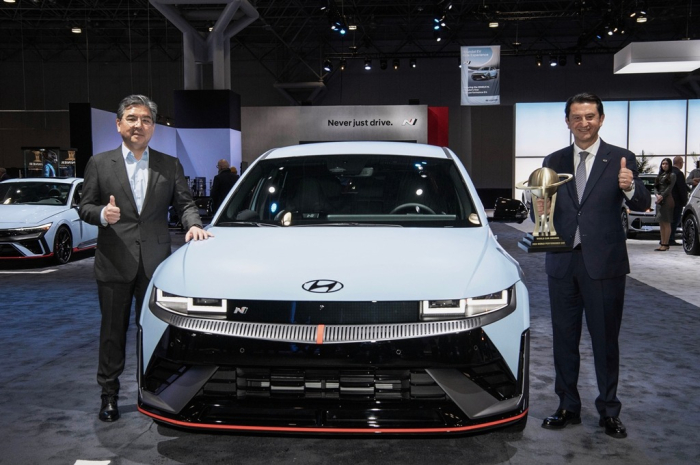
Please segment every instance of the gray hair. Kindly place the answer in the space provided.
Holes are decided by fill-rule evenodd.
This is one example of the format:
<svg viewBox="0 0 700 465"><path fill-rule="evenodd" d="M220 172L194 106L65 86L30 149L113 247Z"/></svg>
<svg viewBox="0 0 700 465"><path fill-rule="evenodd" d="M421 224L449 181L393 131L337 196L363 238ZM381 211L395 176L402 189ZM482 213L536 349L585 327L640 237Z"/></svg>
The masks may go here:
<svg viewBox="0 0 700 465"><path fill-rule="evenodd" d="M135 94L125 97L120 103L117 112L117 119L121 120L126 109L132 106L137 105L142 105L148 107L150 111L152 118L155 124L157 117L157 104L144 95Z"/></svg>

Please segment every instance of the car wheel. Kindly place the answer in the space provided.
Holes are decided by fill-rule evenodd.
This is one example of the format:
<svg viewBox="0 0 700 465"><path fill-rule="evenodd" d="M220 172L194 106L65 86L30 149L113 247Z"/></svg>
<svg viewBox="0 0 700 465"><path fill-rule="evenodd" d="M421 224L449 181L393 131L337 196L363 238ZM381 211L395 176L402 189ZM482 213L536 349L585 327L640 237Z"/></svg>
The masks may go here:
<svg viewBox="0 0 700 465"><path fill-rule="evenodd" d="M683 222L683 247L686 254L693 255L700 255L700 242L698 222L695 216L689 214Z"/></svg>
<svg viewBox="0 0 700 465"><path fill-rule="evenodd" d="M624 232L626 237L630 237L629 234L629 219L628 215L627 210L623 208L621 212L621 220Z"/></svg>
<svg viewBox="0 0 700 465"><path fill-rule="evenodd" d="M54 260L59 264L65 264L69 262L72 255L72 239L70 231L65 227L60 227L56 233L54 240L54 248L53 246Z"/></svg>

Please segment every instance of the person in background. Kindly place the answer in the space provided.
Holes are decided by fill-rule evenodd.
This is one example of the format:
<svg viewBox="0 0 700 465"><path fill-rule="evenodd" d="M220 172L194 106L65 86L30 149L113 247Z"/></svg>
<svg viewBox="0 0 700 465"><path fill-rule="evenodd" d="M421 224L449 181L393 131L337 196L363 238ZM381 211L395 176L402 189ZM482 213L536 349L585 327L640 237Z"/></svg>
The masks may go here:
<svg viewBox="0 0 700 465"><path fill-rule="evenodd" d="M686 181L687 184L691 184L694 188L695 187L700 183L700 161L699 161L697 162L696 163L696 168L691 171L688 175Z"/></svg>
<svg viewBox="0 0 700 465"><path fill-rule="evenodd" d="M681 216L684 207L687 203L688 199L689 189L685 182L682 170L684 162L682 156L675 156L673 159L673 163L672 170L675 176L675 182L673 186L672 193L674 203L673 220L670 226L669 246L676 246L681 244L675 240L677 229L680 224Z"/></svg>
<svg viewBox="0 0 700 465"><path fill-rule="evenodd" d="M9 177L5 168L4 167L0 167L0 182L5 181L3 180L9 179Z"/></svg>
<svg viewBox="0 0 700 465"><path fill-rule="evenodd" d="M227 195L238 179L238 175L233 172L234 168L230 168L229 161L222 159L217 162L218 174L214 177L211 190L212 212L216 212Z"/></svg>
<svg viewBox="0 0 700 465"><path fill-rule="evenodd" d="M659 223L660 229L660 247L655 251L667 251L669 248L669 239L671 235L671 224L674 219L674 215L675 201L673 195L673 191L676 180L676 176L673 172L672 167L672 162L670 158L664 158L661 163L659 173L656 178L654 186L656 209L656 218Z"/></svg>
<svg viewBox="0 0 700 465"><path fill-rule="evenodd" d="M602 101L595 94L583 93L569 98L565 106L565 121L574 139L574 144L548 155L542 165L559 173L575 173L576 179L559 186L553 214L555 229L572 250L546 253L545 262L550 299L555 373L555 391L560 400L555 414L543 419L542 428L561 429L581 422L581 400L577 386L581 359L579 348L584 311L591 339L599 394L595 401L599 424L610 437L623 438L627 436L626 428L620 420L621 403L617 396L619 373L619 335L624 304L626 276L630 271L625 235L619 213L623 201L633 210L644 211L651 205L650 193L639 180L635 155L626 149L607 144L598 135L605 117Z"/></svg>
<svg viewBox="0 0 700 465"><path fill-rule="evenodd" d="M171 204L175 207L186 231L185 241L206 239L212 235L202 228L202 222L179 160L150 148L148 144L154 132L157 113L157 105L144 95L132 95L122 99L117 111L116 128L123 140L120 147L91 157L86 166L80 206L80 218L86 222L99 227L94 263L101 317L97 380L102 389L101 404L98 417L101 421L112 422L119 419L118 398L120 387L119 377L124 370L127 333L130 320L132 301L136 303L136 321L138 325L142 305L149 282L156 268L171 252L171 242L168 227L168 209Z"/></svg>

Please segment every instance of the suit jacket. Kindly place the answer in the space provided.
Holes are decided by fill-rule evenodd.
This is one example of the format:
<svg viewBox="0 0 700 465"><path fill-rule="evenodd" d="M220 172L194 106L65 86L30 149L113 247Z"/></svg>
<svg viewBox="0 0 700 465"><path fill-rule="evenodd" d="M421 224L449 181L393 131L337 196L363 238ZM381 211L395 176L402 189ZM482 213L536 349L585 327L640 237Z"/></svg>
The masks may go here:
<svg viewBox="0 0 700 465"><path fill-rule="evenodd" d="M212 207L213 211L217 211L226 196L239 178L239 176L228 169L220 170L219 174L214 177L211 190Z"/></svg>
<svg viewBox="0 0 700 465"><path fill-rule="evenodd" d="M621 220L621 206L624 201L633 210L643 211L650 207L651 194L639 179L635 157L632 152L606 143L602 140L597 153L580 204L578 198L575 179L558 187L554 213L554 226L560 237L569 245L573 245L576 227L580 227L582 255L587 272L594 279L606 279L624 275L630 272L626 244L626 239ZM547 156L543 162L543 167L548 167L559 173L575 173L573 158L573 147L569 146ZM562 278L569 267L573 252L547 252L545 265L547 274L556 278ZM626 157L626 166L634 173L635 191L632 199L628 200L619 187L618 177L621 157Z"/></svg>
<svg viewBox="0 0 700 465"><path fill-rule="evenodd" d="M676 166L672 166L672 171L675 175L675 182L672 192L675 204L675 209L680 209L687 204L688 200L689 189L687 185L683 176L683 172L678 168Z"/></svg>
<svg viewBox="0 0 700 465"><path fill-rule="evenodd" d="M175 207L186 230L195 225L201 225L201 219L184 175L183 167L177 158L149 149L149 160L148 183L141 214L138 213L128 177L121 147L95 155L87 162L80 206L80 216L84 221L99 227L95 260L95 272L97 280L111 282L128 282L134 279L138 271L139 257L141 257L146 275L151 277L156 268L171 252L171 243L168 225L168 211L170 204ZM112 225L102 226L101 212L110 199L110 195L114 195L116 204L120 209L120 220Z"/></svg>

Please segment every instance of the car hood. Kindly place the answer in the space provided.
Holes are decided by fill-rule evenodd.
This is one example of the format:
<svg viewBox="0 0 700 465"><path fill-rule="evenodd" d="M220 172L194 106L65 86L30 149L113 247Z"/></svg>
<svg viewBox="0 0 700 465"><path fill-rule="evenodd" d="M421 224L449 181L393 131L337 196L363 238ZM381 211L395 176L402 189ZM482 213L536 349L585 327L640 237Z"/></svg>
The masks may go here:
<svg viewBox="0 0 700 465"><path fill-rule="evenodd" d="M468 228L334 227L235 227L231 228L213 227L208 230L215 236L205 241L192 242L180 248L160 266L154 275L153 285L173 294L190 297L233 298L260 300L342 300L346 301L451 299L482 295L507 288L520 279L520 267L498 244L488 227ZM304 284L315 279L341 282L343 288L331 293L313 293L302 289Z"/></svg>
<svg viewBox="0 0 700 465"><path fill-rule="evenodd" d="M0 205L0 227L4 228L23 227L31 225L39 225L51 220L51 217L56 215L66 210L67 206L25 205Z"/></svg>

